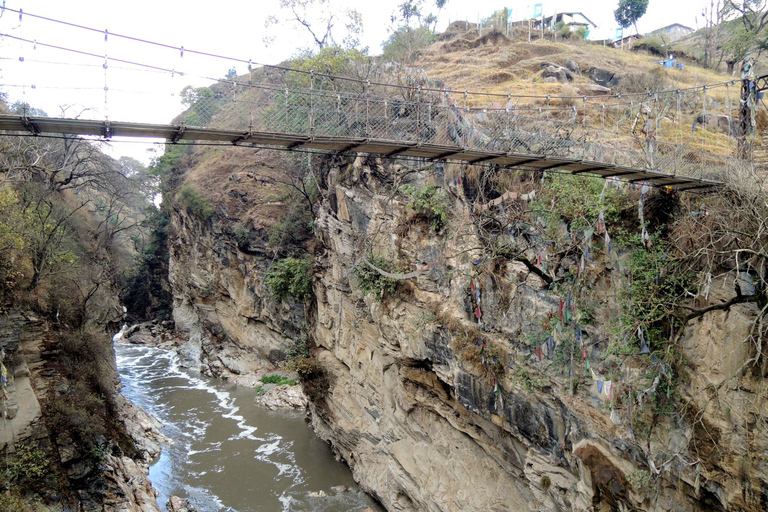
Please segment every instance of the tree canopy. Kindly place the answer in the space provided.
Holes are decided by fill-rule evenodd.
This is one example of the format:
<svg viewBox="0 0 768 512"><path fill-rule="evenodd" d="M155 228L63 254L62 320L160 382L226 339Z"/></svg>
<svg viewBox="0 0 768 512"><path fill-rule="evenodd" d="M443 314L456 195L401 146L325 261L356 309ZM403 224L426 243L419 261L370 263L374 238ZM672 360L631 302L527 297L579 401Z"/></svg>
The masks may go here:
<svg viewBox="0 0 768 512"><path fill-rule="evenodd" d="M406 0L395 9L390 18L392 25L390 37L382 44L385 59L390 61L409 62L418 51L436 41L435 28L441 10L445 7L447 0L435 0L434 5L437 9L437 14L431 13L425 15L425 0Z"/></svg>
<svg viewBox="0 0 768 512"><path fill-rule="evenodd" d="M622 28L626 28L632 25L635 27L635 31L639 34L636 23L638 19L642 17L646 12L649 0L620 0L618 7L614 12L615 18L616 20Z"/></svg>

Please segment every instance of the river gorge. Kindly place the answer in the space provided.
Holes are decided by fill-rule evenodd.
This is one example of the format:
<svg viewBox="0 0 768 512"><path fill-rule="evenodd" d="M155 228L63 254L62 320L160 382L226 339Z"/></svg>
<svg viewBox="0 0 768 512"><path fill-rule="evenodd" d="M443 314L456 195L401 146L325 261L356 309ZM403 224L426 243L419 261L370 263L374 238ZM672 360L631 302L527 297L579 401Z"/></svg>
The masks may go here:
<svg viewBox="0 0 768 512"><path fill-rule="evenodd" d="M162 508L172 494L185 498L197 509L205 511L221 510L240 512L287 510L302 511L361 511L369 507L379 510L373 500L358 489L348 467L335 460L328 445L317 438L304 420L305 413L292 410L271 411L253 406L254 390L206 377L190 369L182 368L175 352L152 347L115 343L115 351L124 395L164 423L163 433L174 442L166 448L150 468L149 478L159 493L158 502Z"/></svg>

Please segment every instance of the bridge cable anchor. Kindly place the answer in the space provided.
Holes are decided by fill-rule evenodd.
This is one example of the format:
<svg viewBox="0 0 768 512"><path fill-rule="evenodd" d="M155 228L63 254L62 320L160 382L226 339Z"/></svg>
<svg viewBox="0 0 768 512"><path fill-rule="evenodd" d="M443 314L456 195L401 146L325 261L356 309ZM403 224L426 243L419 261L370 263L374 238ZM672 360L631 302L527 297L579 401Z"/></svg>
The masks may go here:
<svg viewBox="0 0 768 512"><path fill-rule="evenodd" d="M22 116L20 119L23 126L35 136L38 136L41 132L40 128L38 127L36 123L26 116Z"/></svg>
<svg viewBox="0 0 768 512"><path fill-rule="evenodd" d="M185 132L186 128L184 125L180 125L173 134L170 139L172 144L176 144L183 136Z"/></svg>

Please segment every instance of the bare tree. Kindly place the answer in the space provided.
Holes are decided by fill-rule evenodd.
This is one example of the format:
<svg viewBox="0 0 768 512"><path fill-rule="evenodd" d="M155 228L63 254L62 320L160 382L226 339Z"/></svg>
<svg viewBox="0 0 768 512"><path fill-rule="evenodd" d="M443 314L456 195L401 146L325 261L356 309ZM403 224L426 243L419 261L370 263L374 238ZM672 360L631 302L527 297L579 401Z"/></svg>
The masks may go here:
<svg viewBox="0 0 768 512"><path fill-rule="evenodd" d="M331 46L343 46L349 48L357 46L362 28L362 17L355 9L340 9L333 6L330 0L280 0L280 7L285 16L281 17L273 15L269 16L264 24L268 32L263 41L268 45L273 43L275 39L273 30L284 22L307 31L318 49L322 49Z"/></svg>
<svg viewBox="0 0 768 512"><path fill-rule="evenodd" d="M738 19L742 22L740 29L733 33L722 46L724 52L728 52L727 56L721 56L721 61L724 57L730 74L735 66L739 61L743 60L748 52L753 50L757 51L756 58L768 47L768 35L765 30L768 26L768 0L745 0L738 2L731 0L724 0L718 17L720 22L732 19Z"/></svg>

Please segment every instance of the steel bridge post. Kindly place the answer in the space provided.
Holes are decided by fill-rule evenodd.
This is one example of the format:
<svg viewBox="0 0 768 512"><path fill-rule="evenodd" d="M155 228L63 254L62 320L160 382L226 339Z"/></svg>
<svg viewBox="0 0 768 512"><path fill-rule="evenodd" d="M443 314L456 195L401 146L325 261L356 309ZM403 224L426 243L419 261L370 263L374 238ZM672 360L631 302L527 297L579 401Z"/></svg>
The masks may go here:
<svg viewBox="0 0 768 512"><path fill-rule="evenodd" d="M312 69L310 72L310 88L309 99L310 103L309 116L307 131L307 135L310 136L313 134L314 128L314 99L313 95L314 77L314 73Z"/></svg>
<svg viewBox="0 0 768 512"><path fill-rule="evenodd" d="M417 91L416 111L417 115L416 124L416 140L417 144L420 144L421 140L421 97L422 96L421 91L421 87L419 84Z"/></svg>
<svg viewBox="0 0 768 512"><path fill-rule="evenodd" d="M366 100L366 114L365 133L365 137L368 138L370 137L370 107L369 103L370 99L370 80L367 80L365 88Z"/></svg>

